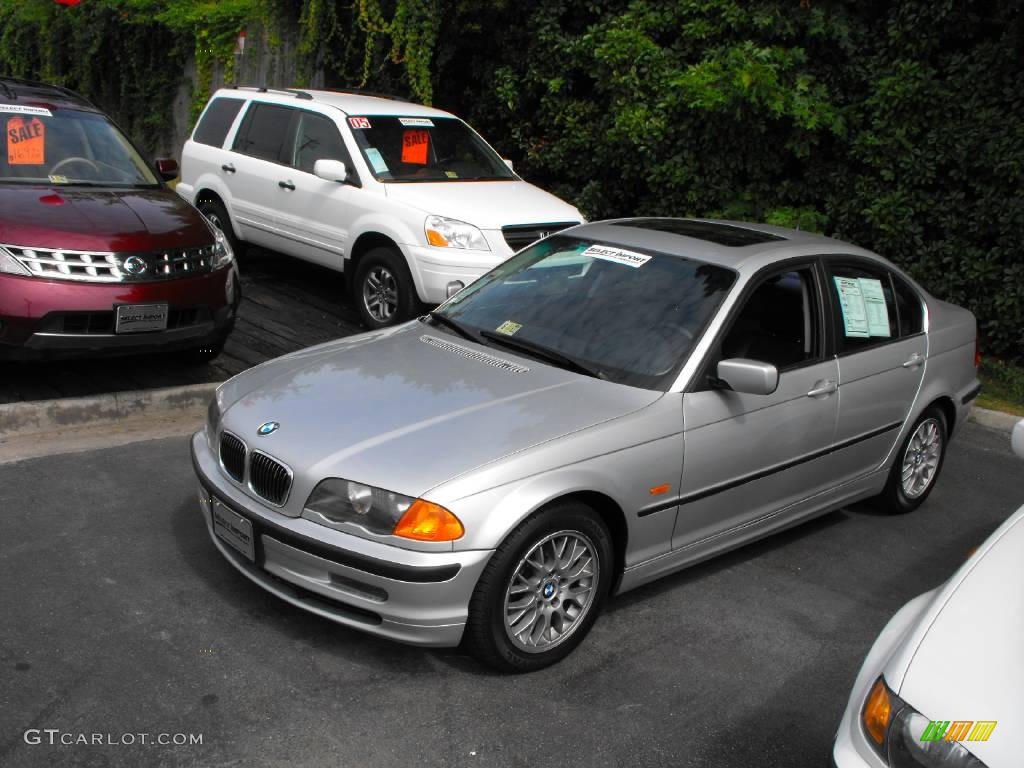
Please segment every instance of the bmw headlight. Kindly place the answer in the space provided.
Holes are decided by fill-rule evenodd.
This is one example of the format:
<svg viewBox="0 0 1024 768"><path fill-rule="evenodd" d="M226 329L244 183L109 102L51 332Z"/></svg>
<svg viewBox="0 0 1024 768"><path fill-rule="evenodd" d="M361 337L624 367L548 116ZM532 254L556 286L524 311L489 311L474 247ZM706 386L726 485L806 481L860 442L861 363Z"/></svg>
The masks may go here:
<svg viewBox="0 0 1024 768"><path fill-rule="evenodd" d="M212 261L212 268L215 270L232 263L234 260L234 254L229 241L224 233L215 227L211 227L215 238L214 249L214 253Z"/></svg>
<svg viewBox="0 0 1024 768"><path fill-rule="evenodd" d="M451 541L460 537L464 531L461 523L450 511L436 504L383 489L339 478L328 478L317 485L306 502L304 510L315 520L318 516L331 523L353 523L372 533L389 534L422 541Z"/></svg>
<svg viewBox="0 0 1024 768"><path fill-rule="evenodd" d="M986 738L994 723L943 722L934 724L890 690L881 676L873 686L861 713L861 723L869 742L890 768L987 768L984 764L964 747L957 739L975 738L980 728L983 732L982 737Z"/></svg>
<svg viewBox="0 0 1024 768"><path fill-rule="evenodd" d="M431 246L480 250L490 250L489 246L480 229L468 223L436 215L426 217L424 228L427 241Z"/></svg>

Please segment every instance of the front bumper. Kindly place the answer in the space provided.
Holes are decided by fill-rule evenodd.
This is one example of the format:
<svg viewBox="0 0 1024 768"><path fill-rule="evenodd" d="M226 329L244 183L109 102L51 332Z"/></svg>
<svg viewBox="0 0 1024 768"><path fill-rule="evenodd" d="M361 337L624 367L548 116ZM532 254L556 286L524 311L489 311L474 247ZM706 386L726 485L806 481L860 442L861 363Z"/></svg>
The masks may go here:
<svg viewBox="0 0 1024 768"><path fill-rule="evenodd" d="M88 283L53 280L4 274L0 276L0 358L19 359L104 353L121 354L193 348L211 344L231 331L240 297L240 283L236 269L234 265L197 277L142 283ZM113 333L113 317L117 304L167 303L170 322L167 330L125 334Z"/></svg>
<svg viewBox="0 0 1024 768"><path fill-rule="evenodd" d="M499 250L481 251L407 244L403 246L420 300L428 304L440 304L447 299L446 288L449 283L457 280L467 285L512 256L513 252L502 243ZM491 247L499 247L493 241Z"/></svg>
<svg viewBox="0 0 1024 768"><path fill-rule="evenodd" d="M459 645L466 622L470 597L493 551L427 552L408 550L342 533L301 518L291 518L260 504L227 482L222 476L217 457L210 451L204 430L193 435L191 446L193 465L199 481L200 506L211 539L224 558L250 580L289 603L343 625L394 640L422 646L449 647ZM213 530L212 507L214 498L252 523L256 562L251 561L221 540Z"/></svg>

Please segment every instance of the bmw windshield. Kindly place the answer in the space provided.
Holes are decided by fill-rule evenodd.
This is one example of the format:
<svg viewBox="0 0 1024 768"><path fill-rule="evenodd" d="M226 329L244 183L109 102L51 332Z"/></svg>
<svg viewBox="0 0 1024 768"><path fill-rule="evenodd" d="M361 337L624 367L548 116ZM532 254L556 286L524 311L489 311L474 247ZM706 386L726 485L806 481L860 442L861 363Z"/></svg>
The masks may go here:
<svg viewBox="0 0 1024 768"><path fill-rule="evenodd" d="M456 118L376 116L348 117L349 125L367 163L377 179L386 182L427 182L515 180L515 176L501 158L466 124Z"/></svg>
<svg viewBox="0 0 1024 768"><path fill-rule="evenodd" d="M729 269L673 255L615 246L558 234L529 247L476 281L435 312L433 322L484 344L521 353L561 367L619 383L650 389L666 389L734 283L735 273Z"/></svg>
<svg viewBox="0 0 1024 768"><path fill-rule="evenodd" d="M23 183L67 186L140 187L159 187L158 180L125 136L105 116L93 112L64 108L47 108L15 104L3 104L0 117L4 127L6 151L0 154L0 183Z"/></svg>

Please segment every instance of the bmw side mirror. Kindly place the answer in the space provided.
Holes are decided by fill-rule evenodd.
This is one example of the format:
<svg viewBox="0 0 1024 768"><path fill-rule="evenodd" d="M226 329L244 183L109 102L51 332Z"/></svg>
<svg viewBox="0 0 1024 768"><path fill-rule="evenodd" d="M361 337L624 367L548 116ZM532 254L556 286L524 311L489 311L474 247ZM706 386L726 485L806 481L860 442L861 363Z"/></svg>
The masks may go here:
<svg viewBox="0 0 1024 768"><path fill-rule="evenodd" d="M348 177L348 171L344 162L338 160L326 159L320 159L315 161L313 171L316 176L324 180L345 183Z"/></svg>
<svg viewBox="0 0 1024 768"><path fill-rule="evenodd" d="M178 177L179 169L178 164L173 158L160 158L155 160L154 167L159 177L164 181L171 181Z"/></svg>
<svg viewBox="0 0 1024 768"><path fill-rule="evenodd" d="M1015 425L1012 435L1012 448L1015 453L1022 458L1024 458L1024 418Z"/></svg>
<svg viewBox="0 0 1024 768"><path fill-rule="evenodd" d="M762 361L740 358L731 358L719 362L716 371L717 379L729 389L737 392L758 395L770 395L777 389L779 376L776 366Z"/></svg>

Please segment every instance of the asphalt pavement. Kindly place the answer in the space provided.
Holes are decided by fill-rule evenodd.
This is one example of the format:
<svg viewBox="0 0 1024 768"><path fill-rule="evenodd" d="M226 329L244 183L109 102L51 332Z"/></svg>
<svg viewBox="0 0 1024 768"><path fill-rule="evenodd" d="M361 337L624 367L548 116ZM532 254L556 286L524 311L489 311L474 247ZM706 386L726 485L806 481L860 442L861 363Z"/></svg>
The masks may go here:
<svg viewBox="0 0 1024 768"><path fill-rule="evenodd" d="M7 766L480 766L643 766L790 767L826 765L835 729L863 656L886 621L905 601L943 581L1024 499L1024 463L1010 455L1008 434L969 423L953 444L937 488L922 508L906 516L882 516L869 503L833 513L612 600L583 646L558 666L528 676L498 676L455 650L421 650L371 638L290 607L245 580L213 549L200 516L185 437L0 465L0 764ZM155 744L198 737L202 743Z"/></svg>

